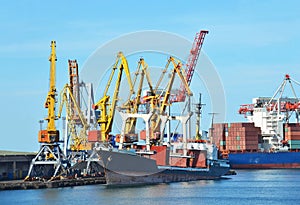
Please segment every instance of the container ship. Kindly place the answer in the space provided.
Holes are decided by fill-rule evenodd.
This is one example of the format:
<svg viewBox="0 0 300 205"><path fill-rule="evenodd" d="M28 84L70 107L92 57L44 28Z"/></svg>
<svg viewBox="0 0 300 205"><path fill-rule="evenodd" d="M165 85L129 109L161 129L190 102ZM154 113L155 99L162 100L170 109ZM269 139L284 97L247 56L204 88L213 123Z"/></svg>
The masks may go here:
<svg viewBox="0 0 300 205"><path fill-rule="evenodd" d="M298 122L298 118L300 107L300 101L296 96L292 98L282 97L283 92L286 85L289 83L294 91L292 82L298 83L286 74L284 80L273 97L264 97L254 98L252 104L240 105L239 114L243 114L250 122L224 123L213 124L210 134L213 140L217 145L223 158L229 159L232 168L296 168L300 168L300 125ZM293 113L295 113L296 123L291 123Z"/></svg>

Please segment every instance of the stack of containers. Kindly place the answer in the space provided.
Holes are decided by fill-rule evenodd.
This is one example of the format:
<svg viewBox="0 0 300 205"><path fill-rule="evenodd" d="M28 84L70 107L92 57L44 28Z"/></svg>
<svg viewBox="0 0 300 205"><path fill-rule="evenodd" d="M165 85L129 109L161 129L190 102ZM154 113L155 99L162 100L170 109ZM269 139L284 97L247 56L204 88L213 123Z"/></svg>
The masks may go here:
<svg viewBox="0 0 300 205"><path fill-rule="evenodd" d="M285 125L285 139L288 143L290 147L290 149L294 150L296 149L300 149L300 124L298 123L290 123Z"/></svg>
<svg viewBox="0 0 300 205"><path fill-rule="evenodd" d="M213 126L210 130L209 136L212 138L210 139L212 143L216 144L216 145L220 151L222 151L226 150L226 134L228 137L228 123L215 123L217 124L213 124Z"/></svg>
<svg viewBox="0 0 300 205"><path fill-rule="evenodd" d="M229 150L234 151L238 151L249 150L256 151L258 148L258 141L261 131L261 129L254 126L254 123L232 123L229 125L228 132L228 136L226 140L227 148Z"/></svg>
<svg viewBox="0 0 300 205"><path fill-rule="evenodd" d="M213 125L213 129L211 129L210 136L212 136L212 142L216 144L220 151L228 150L233 151L238 151L249 150L256 151L258 148L259 140L261 137L261 129L257 127L254 126L254 123L218 123Z"/></svg>

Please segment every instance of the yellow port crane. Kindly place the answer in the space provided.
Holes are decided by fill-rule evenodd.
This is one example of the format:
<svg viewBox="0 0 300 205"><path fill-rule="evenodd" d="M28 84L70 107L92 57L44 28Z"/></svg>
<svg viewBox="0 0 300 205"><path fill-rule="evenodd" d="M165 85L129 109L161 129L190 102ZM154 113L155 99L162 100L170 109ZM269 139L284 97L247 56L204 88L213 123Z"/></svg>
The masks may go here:
<svg viewBox="0 0 300 205"><path fill-rule="evenodd" d="M168 63L172 62L173 66L172 74L167 87L166 92L161 105L160 108L160 114L162 114L165 112L166 108L169 104L168 100L169 102L172 86L173 88L173 83L175 78L175 74L177 74L179 77L181 81L188 96L192 96L193 95L189 87L187 80L184 76L183 73L185 71L183 71L181 62L179 60L175 60L174 57L170 57Z"/></svg>
<svg viewBox="0 0 300 205"><path fill-rule="evenodd" d="M131 94L133 91L133 87L130 75L130 71L128 65L127 59L125 57L122 52L119 52L115 63L113 67L107 84L102 98L94 105L94 109L99 109L101 113L99 118L97 121L100 127L101 139L101 141L106 141L110 132L111 132L114 117L117 103L123 70L124 69L130 89ZM111 84L114 74L117 69L119 70L118 74L115 87L113 96L110 103L110 97L108 94L108 90Z"/></svg>
<svg viewBox="0 0 300 205"><path fill-rule="evenodd" d="M45 106L48 110L48 116L44 119L48 122L47 125L47 129L45 130L41 130L39 131L38 140L40 143L51 143L58 142L59 140L59 132L60 131L56 130L55 121L57 118L55 115L55 109L56 99L55 99L57 94L56 91L56 77L55 79L56 73L56 60L57 60L56 56L56 52L55 47L56 49L56 43L55 41L51 41L51 53L49 58L50 64L50 86L48 94L46 99Z"/></svg>
<svg viewBox="0 0 300 205"><path fill-rule="evenodd" d="M74 95L72 94L72 90L70 85L66 84L60 94L60 105L59 107L58 118L60 118L62 113L63 107L65 104L66 108L66 114L68 123L68 127L69 133L71 136L72 143L70 144L70 148L72 151L76 151L85 150L86 148L87 136L87 132L89 128L89 126L81 110L79 105L76 100ZM78 116L80 120L82 127L78 134L78 131L76 126L79 123L75 121L78 119L73 116ZM68 97L68 93L69 95L69 100Z"/></svg>
<svg viewBox="0 0 300 205"><path fill-rule="evenodd" d="M133 87L134 87L137 80L138 75L140 74L140 79L139 84L137 87L137 91L133 100L130 99L134 93L132 92L134 91L131 92L127 101L123 107L124 108L126 108L128 114L129 113L138 113L139 109L139 107L141 104L141 97L143 86L144 78L145 76L149 87L150 95L153 96L154 92L151 79L148 70L148 65L145 61L144 58L140 58L133 82ZM136 126L137 118L128 118L126 122L125 133L126 134L135 134L135 130Z"/></svg>
<svg viewBox="0 0 300 205"><path fill-rule="evenodd" d="M56 82L55 78L56 74L56 42L51 40L51 52L49 60L50 62L50 86L48 94L46 99L45 106L48 110L48 116L44 119L48 121L47 126L47 130L39 130L38 140L41 144L40 149L36 156L32 160L29 169L28 174L25 180L27 180L33 177L51 178L52 179L56 177L59 172L64 170L68 165L67 159L60 148L59 141L59 132L60 131L56 130L55 121L59 118L55 115L56 99Z"/></svg>
<svg viewBox="0 0 300 205"><path fill-rule="evenodd" d="M161 120L159 116L165 114L166 109L170 104L171 89L172 89L175 77L176 73L177 74L181 81L188 96L192 96L193 95L190 89L186 79L183 74L182 65L180 61L171 56L168 60L167 64L160 78L159 83L162 81L163 76L165 73L171 62L173 65L173 67L170 79L169 80L165 93L163 94L163 98L161 102L160 103L158 110L158 115L153 115L153 119L151 119L151 135L152 135L156 132L160 132ZM155 89L155 92L157 92L158 84ZM160 101L160 95L158 101Z"/></svg>

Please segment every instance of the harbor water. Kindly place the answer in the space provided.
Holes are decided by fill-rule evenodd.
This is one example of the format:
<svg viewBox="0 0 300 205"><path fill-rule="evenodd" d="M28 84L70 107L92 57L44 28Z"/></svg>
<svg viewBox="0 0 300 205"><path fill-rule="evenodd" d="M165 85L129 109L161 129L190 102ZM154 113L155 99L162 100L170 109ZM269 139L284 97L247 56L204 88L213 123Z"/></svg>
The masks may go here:
<svg viewBox="0 0 300 205"><path fill-rule="evenodd" d="M164 184L160 184L148 186L124 187L108 187L104 185L96 185L82 186L52 189L28 190L0 191L1 204L31 204L35 205L48 204L54 205L55 204L103 204L107 205L126 204L149 205L162 204L186 204L207 204L211 205L216 204L240 204L260 204L264 205L269 204L275 205L282 204L299 204L300 200L300 169L274 169L270 170L237 170L237 175L229 176L223 179L217 180L204 180L192 182L187 182Z"/></svg>

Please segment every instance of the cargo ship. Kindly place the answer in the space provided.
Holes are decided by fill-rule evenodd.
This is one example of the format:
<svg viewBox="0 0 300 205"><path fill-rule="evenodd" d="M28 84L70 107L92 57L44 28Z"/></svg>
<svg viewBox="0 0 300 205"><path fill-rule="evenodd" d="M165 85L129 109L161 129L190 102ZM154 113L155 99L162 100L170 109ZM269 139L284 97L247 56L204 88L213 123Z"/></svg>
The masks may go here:
<svg viewBox="0 0 300 205"><path fill-rule="evenodd" d="M111 140L99 142L96 142L91 155L87 160L87 174L92 175L99 171L104 173L107 185L127 186L145 184L151 184L177 182L183 182L207 179L219 179L230 173L230 165L227 159L219 159L217 146L209 141L190 135L187 128L192 112L185 115L156 115L153 121L149 120L154 116L153 112L145 113L126 113L119 109L118 111L121 116L122 122L122 132L114 137L113 143ZM138 133L126 133L126 129L127 119L139 118L144 119L146 128ZM176 121L182 124L182 134L170 133L170 129L166 134L164 128L167 121ZM160 131L153 132L150 122L161 123ZM93 138L101 139L101 131L96 130L88 134L94 134ZM92 168L94 163L101 166L101 170ZM197 118L200 119L200 113L198 109Z"/></svg>
<svg viewBox="0 0 300 205"><path fill-rule="evenodd" d="M103 167L107 186L108 185L130 185L151 184L177 182L182 182L209 179L218 179L227 174L230 170L230 166L227 160L220 160L216 158L216 154L211 155L209 148L213 148L215 153L216 153L216 147L215 146L197 142L198 143L189 143L188 155L178 154L172 153L169 146L165 145L161 146L151 146L151 151L141 150L121 150L113 148L109 148L102 146L96 146L92 155L88 160L88 168L90 162L96 161ZM182 146L182 144L178 144L178 146Z"/></svg>
<svg viewBox="0 0 300 205"><path fill-rule="evenodd" d="M92 174L92 163L96 163L102 167L107 185L130 185L149 184L192 181L206 179L218 179L227 174L230 170L230 166L227 159L219 159L217 145L204 140L194 138L189 136L186 128L188 121L183 119L188 119L188 117L179 115L181 116L166 116L170 121L180 119L184 131L176 141L172 140L173 133L150 135L150 130L146 122L146 129L141 131L138 135L130 135L122 133L116 137L117 147L113 147L111 143L97 142L90 157L87 160L87 173ZM123 120L123 129L127 123L126 119L133 117L138 117L149 120L152 114L132 114L120 112Z"/></svg>
<svg viewBox="0 0 300 205"><path fill-rule="evenodd" d="M180 122L182 126L182 134L174 141L174 133L169 133L159 132L151 133L151 118L154 113L140 113L136 114L126 113L119 110L122 120L122 125L123 131L115 137L115 143L101 142L97 142L90 157L87 160L87 168L88 174L92 174L91 164L95 162L102 167L107 185L127 185L148 184L191 181L206 179L218 179L227 174L230 170L230 166L227 159L219 159L217 146L215 144L197 137L191 137L186 128L192 115L192 111L187 115L160 115L160 120L166 122L175 120ZM128 119L141 118L145 120L146 129L140 131L139 135L135 134L126 134L125 130ZM101 134L100 131L96 131L98 138ZM200 118L200 112L197 112L197 118ZM112 144L118 145L114 148Z"/></svg>
<svg viewBox="0 0 300 205"><path fill-rule="evenodd" d="M197 125L197 130L194 137L189 129L192 115L191 108L191 101L192 91L189 87L200 52L204 38L208 31L202 30L196 36L184 70L182 63L177 58L170 56L155 86L151 82L147 64L143 58L140 58L133 82L131 80L129 68L127 61L122 52L118 53L116 63L113 68L103 96L93 107L101 112L100 113L97 121L101 130L88 133L93 135L95 139L101 139L101 143L96 142L93 152L87 161L87 167L88 175L92 173L91 163L95 162L103 168L105 175L106 181L108 185L127 185L161 183L188 181L203 179L214 179L219 178L226 174L230 168L228 160L222 160L218 159L217 149L214 144L203 141L198 137L199 133L199 125ZM113 148L110 143L104 143L109 141L112 136L112 129L114 114L118 111L122 122L121 133L114 136L117 148ZM125 71L127 80L129 87L129 97L121 103L118 96L120 91L121 77L123 70ZM171 128L175 134L177 128L173 129L171 125L171 121L176 121L182 125L182 139L175 141L171 140ZM119 72L114 90L114 94L111 99L107 94L117 67ZM180 114L175 114L171 110L173 103L181 103L188 109L180 109ZM176 75L180 83L177 88L173 87ZM200 122L200 109L197 112L197 122ZM172 71L166 80L165 72ZM137 129L142 127L143 130L139 133ZM157 70L153 70L157 76ZM165 129L169 122L168 129ZM201 102L198 107L201 107Z"/></svg>
<svg viewBox="0 0 300 205"><path fill-rule="evenodd" d="M300 107L300 101L296 96L291 98L286 97L282 97L285 85L290 84L294 81L289 75L285 75L284 80L273 97L262 97L254 98L251 104L245 104L241 106L238 112L246 117L249 122L225 123L218 123L213 125L210 132L213 139L217 145L223 158L229 159L232 168L262 168L266 169L271 168L300 168L300 126L298 118ZM295 113L296 122L292 123L292 113ZM279 94L278 98L275 97Z"/></svg>
<svg viewBox="0 0 300 205"><path fill-rule="evenodd" d="M247 169L251 168L258 169L263 168L261 169L274 168L300 168L300 152L266 152L268 153L262 152L248 152L244 153L231 153L227 156L229 156L230 163L234 168L239 169Z"/></svg>

